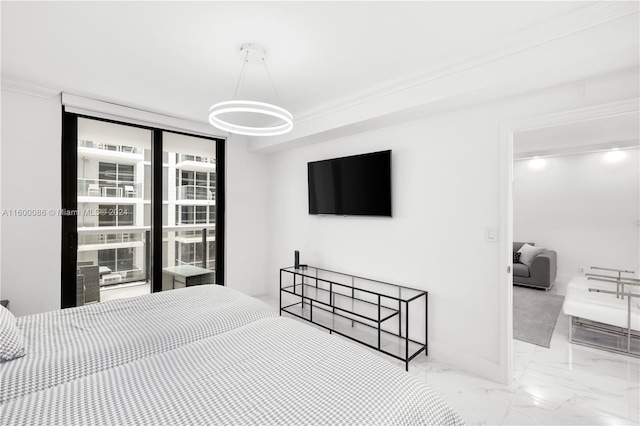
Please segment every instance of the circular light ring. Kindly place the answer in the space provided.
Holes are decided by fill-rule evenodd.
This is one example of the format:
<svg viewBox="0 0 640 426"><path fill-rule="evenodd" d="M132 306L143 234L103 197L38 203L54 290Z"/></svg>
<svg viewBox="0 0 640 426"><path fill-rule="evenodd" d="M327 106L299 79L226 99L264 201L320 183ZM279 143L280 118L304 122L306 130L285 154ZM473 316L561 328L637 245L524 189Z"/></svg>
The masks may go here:
<svg viewBox="0 0 640 426"><path fill-rule="evenodd" d="M293 127L292 114L280 107L267 103L252 101L235 100L233 101L227 101L215 104L209 108L209 122L214 126L224 131L239 134L251 136L267 136L284 134L292 130ZM217 117L222 114L235 112L241 112L265 115L280 119L285 123L268 127L260 127L244 126L228 122Z"/></svg>

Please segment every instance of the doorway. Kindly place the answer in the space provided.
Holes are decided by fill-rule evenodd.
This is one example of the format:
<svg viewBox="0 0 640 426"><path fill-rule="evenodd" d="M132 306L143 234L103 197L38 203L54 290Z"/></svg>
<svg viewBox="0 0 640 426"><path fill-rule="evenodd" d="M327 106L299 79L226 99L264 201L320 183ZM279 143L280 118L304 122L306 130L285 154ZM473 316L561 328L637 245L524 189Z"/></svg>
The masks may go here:
<svg viewBox="0 0 640 426"><path fill-rule="evenodd" d="M615 117L627 114L636 114L640 111L638 99L631 99L623 101L600 105L504 123L501 127L501 160L500 233L504 236L500 249L500 268L508 273L502 275L500 286L500 303L503 308L501 312L500 364L503 383L511 383L513 370L513 351L512 347L513 329L513 297L512 274L513 209L514 167L514 137L516 133L529 131L611 117Z"/></svg>

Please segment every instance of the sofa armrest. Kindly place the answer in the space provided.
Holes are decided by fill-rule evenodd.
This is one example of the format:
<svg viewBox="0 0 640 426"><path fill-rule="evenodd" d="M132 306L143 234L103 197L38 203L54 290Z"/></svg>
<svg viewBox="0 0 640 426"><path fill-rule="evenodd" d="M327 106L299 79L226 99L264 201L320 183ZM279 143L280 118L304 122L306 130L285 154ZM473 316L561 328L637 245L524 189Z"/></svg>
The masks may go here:
<svg viewBox="0 0 640 426"><path fill-rule="evenodd" d="M552 250L545 250L533 259L530 269L530 277L535 284L540 286L550 288L555 281L557 272L557 253Z"/></svg>

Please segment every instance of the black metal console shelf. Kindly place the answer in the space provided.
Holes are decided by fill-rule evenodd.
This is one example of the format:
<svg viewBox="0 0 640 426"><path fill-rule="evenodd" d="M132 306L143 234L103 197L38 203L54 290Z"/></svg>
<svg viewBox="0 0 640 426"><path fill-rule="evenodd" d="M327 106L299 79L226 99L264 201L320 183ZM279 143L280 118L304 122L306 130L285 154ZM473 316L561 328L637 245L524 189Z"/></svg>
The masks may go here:
<svg viewBox="0 0 640 426"><path fill-rule="evenodd" d="M308 321L329 331L351 339L400 360L404 361L407 371L409 362L423 351L427 354L428 322L428 292L394 284L309 266L300 268L289 267L280 269L280 314L286 313ZM424 342L409 338L409 314L411 305L411 312L424 314ZM424 306L416 306L423 299Z"/></svg>

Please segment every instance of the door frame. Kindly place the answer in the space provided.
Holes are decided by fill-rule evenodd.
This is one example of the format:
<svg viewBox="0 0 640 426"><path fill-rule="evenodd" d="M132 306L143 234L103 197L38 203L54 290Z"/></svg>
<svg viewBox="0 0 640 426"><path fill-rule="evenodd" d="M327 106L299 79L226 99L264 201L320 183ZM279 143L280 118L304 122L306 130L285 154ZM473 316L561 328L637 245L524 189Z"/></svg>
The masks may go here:
<svg viewBox="0 0 640 426"><path fill-rule="evenodd" d="M513 301L512 270L513 214L513 151L514 135L519 132L616 116L634 113L640 113L640 97L625 100L535 116L505 122L500 125L500 224L499 234L501 238L499 267L501 272L499 297L500 301L500 329L499 352L500 382L510 384L512 379L513 361L512 341L513 335Z"/></svg>

